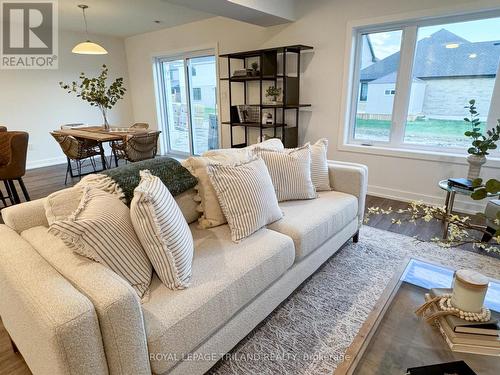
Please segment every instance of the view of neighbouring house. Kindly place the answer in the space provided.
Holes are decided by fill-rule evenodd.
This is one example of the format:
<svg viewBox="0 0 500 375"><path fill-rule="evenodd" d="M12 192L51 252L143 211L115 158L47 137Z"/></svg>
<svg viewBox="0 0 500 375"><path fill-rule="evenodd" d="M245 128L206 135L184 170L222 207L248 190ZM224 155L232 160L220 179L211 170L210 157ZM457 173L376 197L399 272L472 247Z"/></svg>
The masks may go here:
<svg viewBox="0 0 500 375"><path fill-rule="evenodd" d="M475 98L478 104L478 110L484 120L487 116L500 56L500 41L471 42L444 29L418 41L414 63L412 88L408 115L410 121L421 118L429 119L460 120L464 117L464 104L471 98ZM396 86L397 73L401 52L397 52L379 61L376 61L363 68L360 73L360 105L357 116L366 119L390 120Z"/></svg>
<svg viewBox="0 0 500 375"><path fill-rule="evenodd" d="M166 98L166 113L168 120L168 132L170 147L174 152L185 152L191 148L195 154L200 154L210 149L218 147L216 108L217 106L215 56L201 56L184 59L165 60L160 62L164 78L165 87L158 88L168 94ZM187 121L191 121L192 135L188 125Z"/></svg>

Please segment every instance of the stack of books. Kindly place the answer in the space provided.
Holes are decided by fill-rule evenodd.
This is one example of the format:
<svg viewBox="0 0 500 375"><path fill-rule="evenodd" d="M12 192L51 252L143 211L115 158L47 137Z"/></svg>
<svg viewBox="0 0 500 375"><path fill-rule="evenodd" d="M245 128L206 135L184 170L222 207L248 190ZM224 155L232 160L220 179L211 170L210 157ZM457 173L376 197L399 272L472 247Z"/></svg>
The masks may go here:
<svg viewBox="0 0 500 375"><path fill-rule="evenodd" d="M426 366L410 368L407 369L407 375L441 375L445 374L464 375L478 375L463 361L456 361L447 363L437 364Z"/></svg>
<svg viewBox="0 0 500 375"><path fill-rule="evenodd" d="M438 318L437 323L439 329L446 342L452 351L466 353L470 353L496 356L500 356L500 337L499 314L492 310L492 318L487 322L473 322L464 320L452 315L442 316ZM426 301L438 296L447 293L451 293L451 289L431 289L430 293L426 294ZM433 307L434 312L438 312L438 306Z"/></svg>
<svg viewBox="0 0 500 375"><path fill-rule="evenodd" d="M473 186L473 181L465 178L449 178L448 181L448 186L453 187L469 191L474 191L475 188Z"/></svg>

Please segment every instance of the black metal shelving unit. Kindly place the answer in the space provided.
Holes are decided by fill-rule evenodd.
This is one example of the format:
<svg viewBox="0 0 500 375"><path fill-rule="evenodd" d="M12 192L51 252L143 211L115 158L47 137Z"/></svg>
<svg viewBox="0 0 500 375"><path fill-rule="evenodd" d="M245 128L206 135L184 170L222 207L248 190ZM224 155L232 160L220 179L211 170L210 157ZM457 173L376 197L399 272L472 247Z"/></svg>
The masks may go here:
<svg viewBox="0 0 500 375"><path fill-rule="evenodd" d="M300 109L312 105L299 103L300 93L300 69L301 51L314 49L310 46L300 45L290 45L281 47L225 54L219 56L227 59L227 65L228 77L220 79L228 82L229 106L230 119L221 123L230 126L231 147L243 147L248 146L248 128L259 128L261 140L265 130L271 129L274 137L278 137L278 130L280 130L279 135L286 147L297 147L299 118ZM233 98L233 84L243 85L243 103L237 103L259 107L259 122L241 122L232 109L234 105ZM248 60L258 58L259 76L233 76L233 71L231 65L231 60L243 60L243 68L247 68ZM265 82L270 82L277 88L280 81L282 90L282 103L274 104L263 103L263 86ZM248 104L248 82L259 82L259 104ZM294 54L296 58L296 76L290 76L287 67L287 54ZM261 124L262 110L273 110L274 125ZM235 144L233 131L237 127L244 127L244 142ZM285 122L285 113L290 110L295 111L295 123L293 127ZM278 55L282 55L282 72L278 73Z"/></svg>

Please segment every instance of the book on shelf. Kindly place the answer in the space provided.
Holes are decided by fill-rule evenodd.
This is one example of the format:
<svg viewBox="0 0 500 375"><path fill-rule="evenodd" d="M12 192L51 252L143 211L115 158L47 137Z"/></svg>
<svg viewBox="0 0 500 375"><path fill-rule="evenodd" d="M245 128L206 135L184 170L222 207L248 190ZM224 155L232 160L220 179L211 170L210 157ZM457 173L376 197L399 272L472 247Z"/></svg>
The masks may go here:
<svg viewBox="0 0 500 375"><path fill-rule="evenodd" d="M244 69L246 68L242 69L236 69L233 73L232 77L237 78L251 76L253 69L248 68Z"/></svg>
<svg viewBox="0 0 500 375"><path fill-rule="evenodd" d="M464 320L452 315L448 315L445 319L454 332L461 333L470 334L487 335L497 337L500 335L500 327L499 325L500 313L491 310L491 319L486 322L473 322ZM452 289L438 288L434 288L430 290L431 298L444 294L452 292Z"/></svg>
<svg viewBox="0 0 500 375"><path fill-rule="evenodd" d="M260 123L260 107L257 105L237 105L237 109L239 117L239 122L242 123Z"/></svg>
<svg viewBox="0 0 500 375"><path fill-rule="evenodd" d="M455 187L466 190L473 191L474 189L472 180L464 178L449 178L448 181L448 185L454 187Z"/></svg>
<svg viewBox="0 0 500 375"><path fill-rule="evenodd" d="M446 317L440 316L436 322L437 326L446 343L451 350L457 352L477 354L483 355L500 356L500 338L492 336L467 333L460 333L454 332L452 328L448 323ZM430 293L425 295L427 301L433 298ZM433 313L438 311L437 305L432 307Z"/></svg>

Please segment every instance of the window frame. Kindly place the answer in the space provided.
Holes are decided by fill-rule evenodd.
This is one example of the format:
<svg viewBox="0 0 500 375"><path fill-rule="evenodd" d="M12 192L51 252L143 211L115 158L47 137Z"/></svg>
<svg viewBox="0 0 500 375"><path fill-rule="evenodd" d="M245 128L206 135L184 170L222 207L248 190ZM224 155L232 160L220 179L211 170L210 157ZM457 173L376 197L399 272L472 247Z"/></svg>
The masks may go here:
<svg viewBox="0 0 500 375"><path fill-rule="evenodd" d="M348 93L345 102L345 114L340 131L339 144L339 149L365 151L361 149L371 147L365 152L372 153L397 155L399 150L403 156L408 156L408 152L415 155L419 158L426 154L443 155L462 155L467 152L461 147L450 147L445 150L437 146L405 143L404 137L411 91L413 65L417 44L418 28L451 23L463 22L500 17L500 9L487 11L473 12L456 15L446 15L434 17L423 17L402 21L395 21L379 23L348 24L348 37L350 41L347 46L346 53L348 60L346 70L349 74L345 83L344 92ZM361 87L359 78L361 64L363 35L374 33L395 31L402 30L399 67L398 67L393 106L390 132L388 141L376 141L364 139L355 139L354 134L358 104L363 102L360 100ZM488 129L496 125L495 108L500 108L500 62L490 104L489 113L485 115ZM492 151L488 157L500 160L500 147Z"/></svg>
<svg viewBox="0 0 500 375"><path fill-rule="evenodd" d="M159 128L162 132L160 139L160 144L161 148L168 155L180 158L186 158L194 155L194 146L193 127L191 113L191 102L192 98L191 91L191 84L189 78L189 74L192 67L189 63L190 59L200 57L213 56L215 59L215 67L216 79L215 96L218 104L220 100L219 93L219 79L218 46L212 47L207 46L207 48L181 50L170 53L163 53L152 57L153 73L153 79L155 88L157 119ZM183 69L186 79L186 84L184 90L188 99L186 111L187 111L188 139L189 151L185 152L176 150L171 147L168 120L169 113L168 108L167 99L164 88L166 86L163 71L162 63L165 62L175 61L176 60L183 60L184 67ZM221 145L221 126L218 126L219 147ZM219 105L217 104L216 112L218 118L220 118Z"/></svg>

